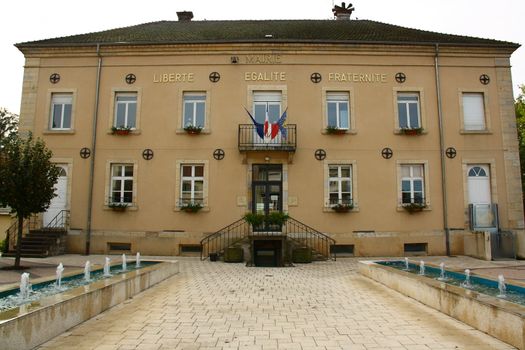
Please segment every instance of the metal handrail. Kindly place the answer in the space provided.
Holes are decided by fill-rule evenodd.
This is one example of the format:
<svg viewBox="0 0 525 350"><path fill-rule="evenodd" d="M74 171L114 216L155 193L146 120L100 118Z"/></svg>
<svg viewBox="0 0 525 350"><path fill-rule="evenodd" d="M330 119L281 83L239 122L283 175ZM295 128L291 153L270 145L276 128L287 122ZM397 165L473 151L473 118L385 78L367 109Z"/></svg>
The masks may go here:
<svg viewBox="0 0 525 350"><path fill-rule="evenodd" d="M219 254L229 247L247 238L250 234L279 235L286 236L298 244L309 248L329 259L336 260L336 254L331 251L331 246L335 245L336 241L330 237L295 219L288 217L285 223L282 224L280 232L253 232L251 225L242 218L210 235L201 240L201 260L206 260L210 254Z"/></svg>
<svg viewBox="0 0 525 350"><path fill-rule="evenodd" d="M44 227L42 227L40 219L38 215L36 214L31 215L30 217L24 220L23 224L22 237L25 237L31 230L54 231L60 228L66 230L69 226L69 210L61 210L50 222L49 224ZM8 243L8 250L11 251L15 250L16 248L18 237L18 220L15 220L11 226L6 230L6 239Z"/></svg>

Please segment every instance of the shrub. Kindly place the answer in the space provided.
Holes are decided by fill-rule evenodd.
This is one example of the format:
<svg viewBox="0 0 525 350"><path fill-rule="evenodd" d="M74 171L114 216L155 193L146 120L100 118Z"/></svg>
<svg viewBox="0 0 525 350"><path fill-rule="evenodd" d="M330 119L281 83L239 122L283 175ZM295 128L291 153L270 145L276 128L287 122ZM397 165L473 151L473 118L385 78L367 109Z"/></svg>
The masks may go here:
<svg viewBox="0 0 525 350"><path fill-rule="evenodd" d="M292 251L292 261L295 263L311 263L312 261L312 253L311 249L307 248L297 248Z"/></svg>
<svg viewBox="0 0 525 350"><path fill-rule="evenodd" d="M230 247L225 249L224 254L224 262L230 262L234 263L239 262L243 262L244 254L244 250L240 247Z"/></svg>

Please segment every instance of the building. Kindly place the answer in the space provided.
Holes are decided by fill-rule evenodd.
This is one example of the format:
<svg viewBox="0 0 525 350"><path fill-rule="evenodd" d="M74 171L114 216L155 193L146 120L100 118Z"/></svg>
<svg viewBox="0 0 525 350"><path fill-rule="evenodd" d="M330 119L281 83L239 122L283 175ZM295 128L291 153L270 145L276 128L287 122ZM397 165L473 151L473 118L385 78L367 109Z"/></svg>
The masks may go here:
<svg viewBox="0 0 525 350"><path fill-rule="evenodd" d="M63 209L70 210L69 251L99 253L125 251L174 256L200 249L201 239L227 226L230 235L247 212L283 212L335 240L336 250L360 256L399 255L415 252L437 255L464 253L464 237L475 231L512 231L517 240L519 256L525 256L521 185L509 57L520 45L508 42L423 31L365 20L349 20L351 9L335 6L335 20L193 21L191 12L180 12L178 21L162 21L106 31L17 44L26 58L20 128L42 137L54 153L54 160L63 170L57 188L59 195L43 218L44 225ZM250 235L254 254L283 255L283 239ZM261 232L280 231L266 226ZM225 233L221 239L230 243Z"/></svg>

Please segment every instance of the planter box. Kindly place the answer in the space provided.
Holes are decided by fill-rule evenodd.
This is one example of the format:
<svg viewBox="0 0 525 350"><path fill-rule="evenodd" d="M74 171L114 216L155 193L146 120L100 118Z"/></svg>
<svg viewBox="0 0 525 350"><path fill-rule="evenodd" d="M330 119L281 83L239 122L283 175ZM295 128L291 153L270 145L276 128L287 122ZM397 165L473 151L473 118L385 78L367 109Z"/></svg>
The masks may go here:
<svg viewBox="0 0 525 350"><path fill-rule="evenodd" d="M238 263L244 261L244 252L242 248L240 247L229 247L231 248L226 248L224 252L224 262Z"/></svg>
<svg viewBox="0 0 525 350"><path fill-rule="evenodd" d="M312 253L311 249L307 248L297 248L292 251L292 262L295 263L311 263L312 261Z"/></svg>

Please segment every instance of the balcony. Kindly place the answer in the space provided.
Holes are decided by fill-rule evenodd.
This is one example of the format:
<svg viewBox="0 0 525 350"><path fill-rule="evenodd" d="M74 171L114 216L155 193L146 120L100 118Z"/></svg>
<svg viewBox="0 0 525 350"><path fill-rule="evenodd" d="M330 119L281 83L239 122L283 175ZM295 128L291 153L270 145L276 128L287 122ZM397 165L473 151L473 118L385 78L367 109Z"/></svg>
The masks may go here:
<svg viewBox="0 0 525 350"><path fill-rule="evenodd" d="M261 138L258 134L255 125L251 124L240 124L238 131L238 143L239 151L277 151L294 153L296 149L296 124L291 124L285 125L284 128L286 131L286 136L280 132L272 138L268 137Z"/></svg>

